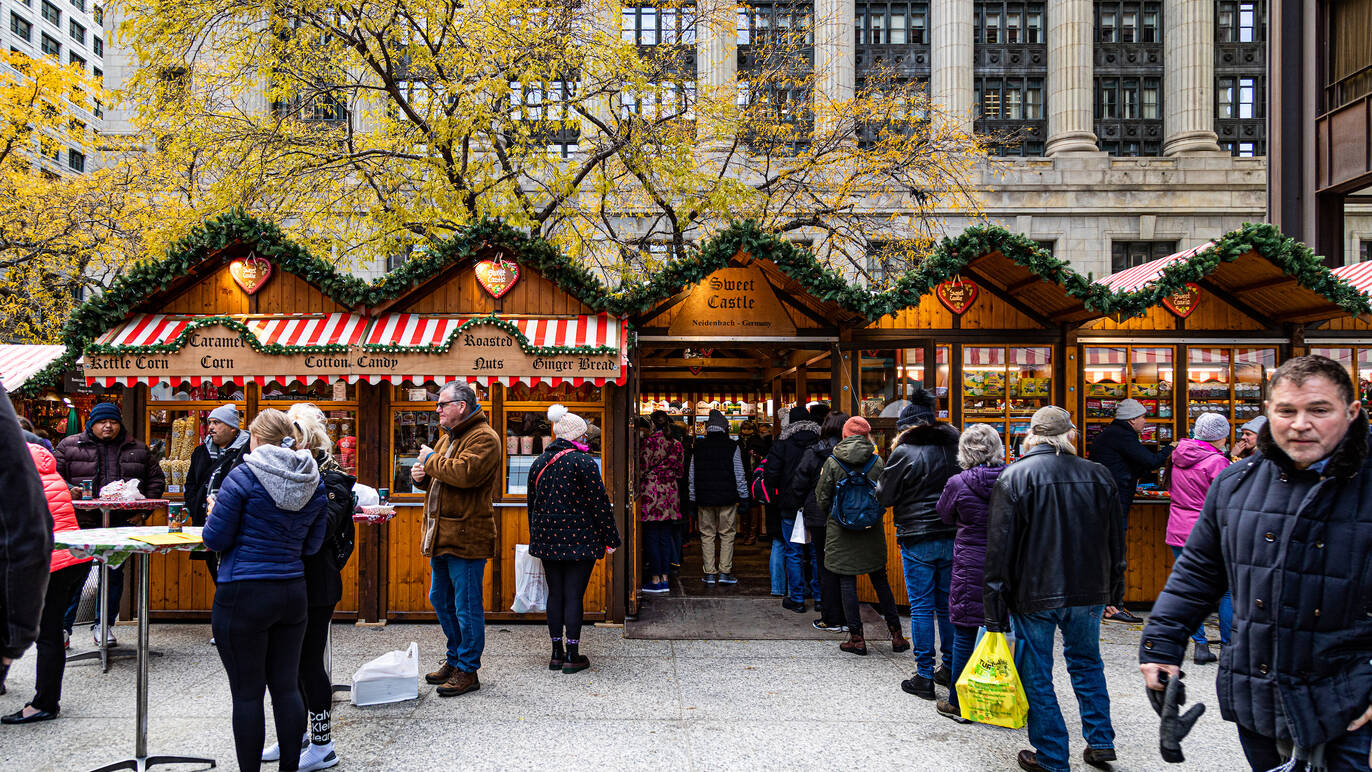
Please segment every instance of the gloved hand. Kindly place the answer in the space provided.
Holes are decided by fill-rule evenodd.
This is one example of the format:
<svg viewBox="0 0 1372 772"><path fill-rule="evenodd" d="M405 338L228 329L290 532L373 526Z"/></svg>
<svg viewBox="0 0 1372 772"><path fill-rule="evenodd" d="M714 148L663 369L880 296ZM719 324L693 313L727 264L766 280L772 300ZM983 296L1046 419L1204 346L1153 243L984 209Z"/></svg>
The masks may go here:
<svg viewBox="0 0 1372 772"><path fill-rule="evenodd" d="M1205 704L1196 704L1184 713L1179 713L1179 708L1186 703L1185 687L1181 680L1185 675L1180 673L1173 679L1166 672L1161 672L1158 680L1166 687L1162 692L1148 688L1147 693L1154 710L1161 717L1160 732L1160 753L1165 762L1172 763L1181 763L1185 760L1180 743L1188 734L1205 711Z"/></svg>

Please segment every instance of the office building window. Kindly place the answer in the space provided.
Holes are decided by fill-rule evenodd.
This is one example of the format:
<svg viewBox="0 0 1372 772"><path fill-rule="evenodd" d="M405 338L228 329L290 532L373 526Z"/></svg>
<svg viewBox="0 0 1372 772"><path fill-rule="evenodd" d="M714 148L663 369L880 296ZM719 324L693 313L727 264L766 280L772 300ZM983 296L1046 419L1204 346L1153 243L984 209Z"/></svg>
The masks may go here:
<svg viewBox="0 0 1372 772"><path fill-rule="evenodd" d="M61 12L57 7L47 0L42 0L41 7L41 12L42 18L60 28L61 16Z"/></svg>
<svg viewBox="0 0 1372 772"><path fill-rule="evenodd" d="M664 45L694 45L696 40L695 6L661 8L648 5L623 7L621 11L621 37L623 41L645 46Z"/></svg>
<svg viewBox="0 0 1372 772"><path fill-rule="evenodd" d="M86 160L84 154L74 149L68 149L68 165L71 170L78 172L84 172Z"/></svg>
<svg viewBox="0 0 1372 772"><path fill-rule="evenodd" d="M69 21L69 34L72 40L84 45L86 38L86 28L73 19Z"/></svg>
<svg viewBox="0 0 1372 772"><path fill-rule="evenodd" d="M1096 78L1096 120L1160 120L1161 78L1109 78Z"/></svg>
<svg viewBox="0 0 1372 772"><path fill-rule="evenodd" d="M1035 240L1035 244L1042 250L1051 256L1055 255L1056 240Z"/></svg>
<svg viewBox="0 0 1372 772"><path fill-rule="evenodd" d="M1111 245L1111 266L1112 274L1176 253L1176 241L1113 241Z"/></svg>
<svg viewBox="0 0 1372 772"><path fill-rule="evenodd" d="M1238 156L1265 155L1266 116L1265 111L1266 85L1266 3L1259 0L1218 0L1215 9L1216 27L1215 54L1216 102L1215 129L1221 147Z"/></svg>
<svg viewBox="0 0 1372 772"><path fill-rule="evenodd" d="M1161 2L1095 2L1096 26L1096 43L1157 43L1162 41L1162 29L1161 24L1162 6Z"/></svg>
<svg viewBox="0 0 1372 772"><path fill-rule="evenodd" d="M72 6L84 12L86 9L86 0L70 0Z"/></svg>
<svg viewBox="0 0 1372 772"><path fill-rule="evenodd" d="M974 131L992 139L990 153L1002 156L1042 156L1047 131L1045 85L1047 80L1046 21L1047 10L1044 2L1005 2L1001 0L977 0L973 5L974 73Z"/></svg>
<svg viewBox="0 0 1372 772"><path fill-rule="evenodd" d="M918 2L863 2L859 0L854 7L855 73L860 83L866 74L876 71L888 73L895 80L906 83L916 81L927 82L930 74L929 17L929 3L922 0Z"/></svg>
<svg viewBox="0 0 1372 772"><path fill-rule="evenodd" d="M1358 260L1361 262L1365 262L1372 259L1372 240L1366 239L1360 239L1359 244Z"/></svg>
<svg viewBox="0 0 1372 772"><path fill-rule="evenodd" d="M79 66L84 69L86 63L85 59L74 52L69 52L69 64Z"/></svg>
<svg viewBox="0 0 1372 772"><path fill-rule="evenodd" d="M59 42L45 33L41 34L41 49L43 53L56 58L60 58L61 46Z"/></svg>
<svg viewBox="0 0 1372 772"><path fill-rule="evenodd" d="M1230 0L1217 1L1216 16L1216 33L1218 42L1236 43L1256 43L1265 41L1265 23L1261 17L1265 9L1262 4L1253 0L1244 0L1237 2Z"/></svg>
<svg viewBox="0 0 1372 772"><path fill-rule="evenodd" d="M103 40L99 37L93 37L92 42L92 51L97 56L103 56L104 48Z"/></svg>
<svg viewBox="0 0 1372 772"><path fill-rule="evenodd" d="M974 43L979 44L1041 44L1046 42L1045 21L1045 4L1041 2L977 2L974 7Z"/></svg>
<svg viewBox="0 0 1372 772"><path fill-rule="evenodd" d="M97 25L103 26L104 16L103 8L99 6L95 6L93 10L93 19Z"/></svg>
<svg viewBox="0 0 1372 772"><path fill-rule="evenodd" d="M28 42L32 42L32 23L15 13L11 11L11 30L14 35Z"/></svg>

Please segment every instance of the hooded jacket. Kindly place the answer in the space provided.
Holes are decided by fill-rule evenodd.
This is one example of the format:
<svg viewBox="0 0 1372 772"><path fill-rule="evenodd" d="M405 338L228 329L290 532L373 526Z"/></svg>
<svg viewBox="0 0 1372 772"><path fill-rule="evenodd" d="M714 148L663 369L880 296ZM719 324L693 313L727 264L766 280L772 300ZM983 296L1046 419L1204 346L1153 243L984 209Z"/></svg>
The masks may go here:
<svg viewBox="0 0 1372 772"><path fill-rule="evenodd" d="M1181 664L1190 634L1211 611L1227 589L1233 589L1234 620L1231 643L1222 650L1216 688L1223 717L1252 732L1309 749L1346 735L1346 726L1372 703L1372 488L1372 465L1366 414L1361 410L1322 471L1299 470L1274 441L1268 426L1259 432L1257 453L1226 468L1214 482L1201 513L1143 630L1138 659L1145 663Z"/></svg>
<svg viewBox="0 0 1372 772"><path fill-rule="evenodd" d="M346 564L339 562L338 547L340 543L355 544L354 501L353 487L357 479L343 472L334 458L317 449L313 455L320 469L320 477L326 496L326 528L322 547L313 553L306 553L303 559L306 584L307 604L312 607L335 606L342 597L342 571Z"/></svg>
<svg viewBox="0 0 1372 772"><path fill-rule="evenodd" d="M763 478L769 490L775 492L777 504L782 517L791 517L803 505L803 498L798 498L791 483L805 450L819 440L820 426L815 422L808 419L790 422L774 443L768 454Z"/></svg>
<svg viewBox="0 0 1372 772"><path fill-rule="evenodd" d="M831 436L821 439L807 448L798 466L792 482L793 494L803 500L803 518L807 529L824 529L829 515L828 509L819 506L816 494L816 487L822 467L832 454L841 439L835 436Z"/></svg>
<svg viewBox="0 0 1372 772"><path fill-rule="evenodd" d="M1211 484L1230 463L1223 453L1208 442L1188 438L1179 442L1170 459L1171 469L1169 474L1171 499L1165 543L1171 546L1183 547L1200 513Z"/></svg>
<svg viewBox="0 0 1372 772"><path fill-rule="evenodd" d="M886 549L884 515L883 519L871 527L861 531L850 530L829 519L825 529L825 567L833 574L855 576L884 570L886 563ZM841 440L821 468L815 491L817 505L825 512L830 512L838 481L847 475L840 461L852 469L860 469L875 456L875 462L867 475L874 484L879 479L883 466L881 458L875 454L875 445L865 436L855 435Z"/></svg>
<svg viewBox="0 0 1372 772"><path fill-rule="evenodd" d="M208 516L202 534L206 547L221 554L218 572L218 583L246 580L278 580L304 577L303 556L314 554L322 546L327 530L326 494L315 459L307 450L291 450L277 446L262 445L244 457L244 463L229 473L217 495L215 506Z"/></svg>
<svg viewBox="0 0 1372 772"><path fill-rule="evenodd" d="M897 438L878 485L878 497L882 505L892 509L898 541L915 543L937 539L953 538L957 528L942 521L935 508L948 479L959 471L956 459L960 434L952 425L937 423L914 426L901 433Z"/></svg>
<svg viewBox="0 0 1372 772"><path fill-rule="evenodd" d="M37 444L29 443L28 450L42 483L43 492L53 521L53 533L79 529L69 487L56 470L56 461L52 454ZM68 549L53 549L49 571L52 573L69 566L90 562L92 558L76 558Z"/></svg>
<svg viewBox="0 0 1372 772"><path fill-rule="evenodd" d="M1038 444L1002 472L993 487L989 510L983 598L988 631L1008 632L1010 612L1024 614L1067 607L1122 604L1124 591L1125 545L1122 509L1116 488L1105 466Z"/></svg>
<svg viewBox="0 0 1372 772"><path fill-rule="evenodd" d="M133 438L121 424L121 432L108 442L97 439L89 428L78 434L67 437L60 441L54 451L58 472L70 485L75 486L86 480L92 480L95 495L107 483L118 480L138 479L140 492L147 498L161 498L165 488L165 474L154 460L146 444ZM83 528L99 528L103 517L98 510L78 511L78 520ZM115 510L111 512L110 526L127 525L132 512Z"/></svg>
<svg viewBox="0 0 1372 772"><path fill-rule="evenodd" d="M42 484L22 436L20 425L2 385L0 385L0 488L4 493L4 506L0 506L0 657L18 659L36 638L49 575L51 552L53 548L53 523L43 492Z"/></svg>
<svg viewBox="0 0 1372 772"><path fill-rule="evenodd" d="M949 596L949 611L952 622L960 627L980 627L984 622L983 588L987 541L987 528L990 500L994 484L1006 467L1002 465L975 467L965 470L950 478L938 501L937 512L944 523L956 527Z"/></svg>

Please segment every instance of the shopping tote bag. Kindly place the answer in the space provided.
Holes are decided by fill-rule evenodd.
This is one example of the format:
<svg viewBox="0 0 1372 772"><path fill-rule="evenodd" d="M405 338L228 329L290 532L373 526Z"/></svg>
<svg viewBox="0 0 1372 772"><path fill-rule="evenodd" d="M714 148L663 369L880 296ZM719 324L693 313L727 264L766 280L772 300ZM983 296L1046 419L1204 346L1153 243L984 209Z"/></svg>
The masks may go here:
<svg viewBox="0 0 1372 772"><path fill-rule="evenodd" d="M540 558L528 554L529 544L517 544L515 551L516 590L511 610L517 613L541 613L546 611L548 589L545 572Z"/></svg>
<svg viewBox="0 0 1372 772"><path fill-rule="evenodd" d="M1028 709L1027 698L1015 666L1011 648L1004 633L986 632L981 638L955 684L963 717L977 722L1017 729L1026 723Z"/></svg>
<svg viewBox="0 0 1372 772"><path fill-rule="evenodd" d="M353 706L364 706L418 699L418 683L419 671L417 642L412 642L406 650L388 652L362 665L355 673L352 680L351 698Z"/></svg>

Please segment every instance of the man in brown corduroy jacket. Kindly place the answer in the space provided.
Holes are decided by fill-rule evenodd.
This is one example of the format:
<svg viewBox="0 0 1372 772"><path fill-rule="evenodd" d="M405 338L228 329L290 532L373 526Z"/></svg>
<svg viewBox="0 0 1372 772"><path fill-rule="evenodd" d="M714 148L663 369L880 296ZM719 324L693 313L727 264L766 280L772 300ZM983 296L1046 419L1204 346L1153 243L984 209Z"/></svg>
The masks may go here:
<svg viewBox="0 0 1372 772"><path fill-rule="evenodd" d="M500 439L481 408L473 389L465 383L451 382L440 391L437 406L439 421L444 430L432 449L425 448L410 473L416 485L426 491L422 554L430 558L432 570L430 600L447 639L447 655L439 669L426 675L427 683L438 684L437 694L445 698L480 689L477 673L484 644L483 582L486 562L495 556L496 532L493 501L499 481Z"/></svg>

